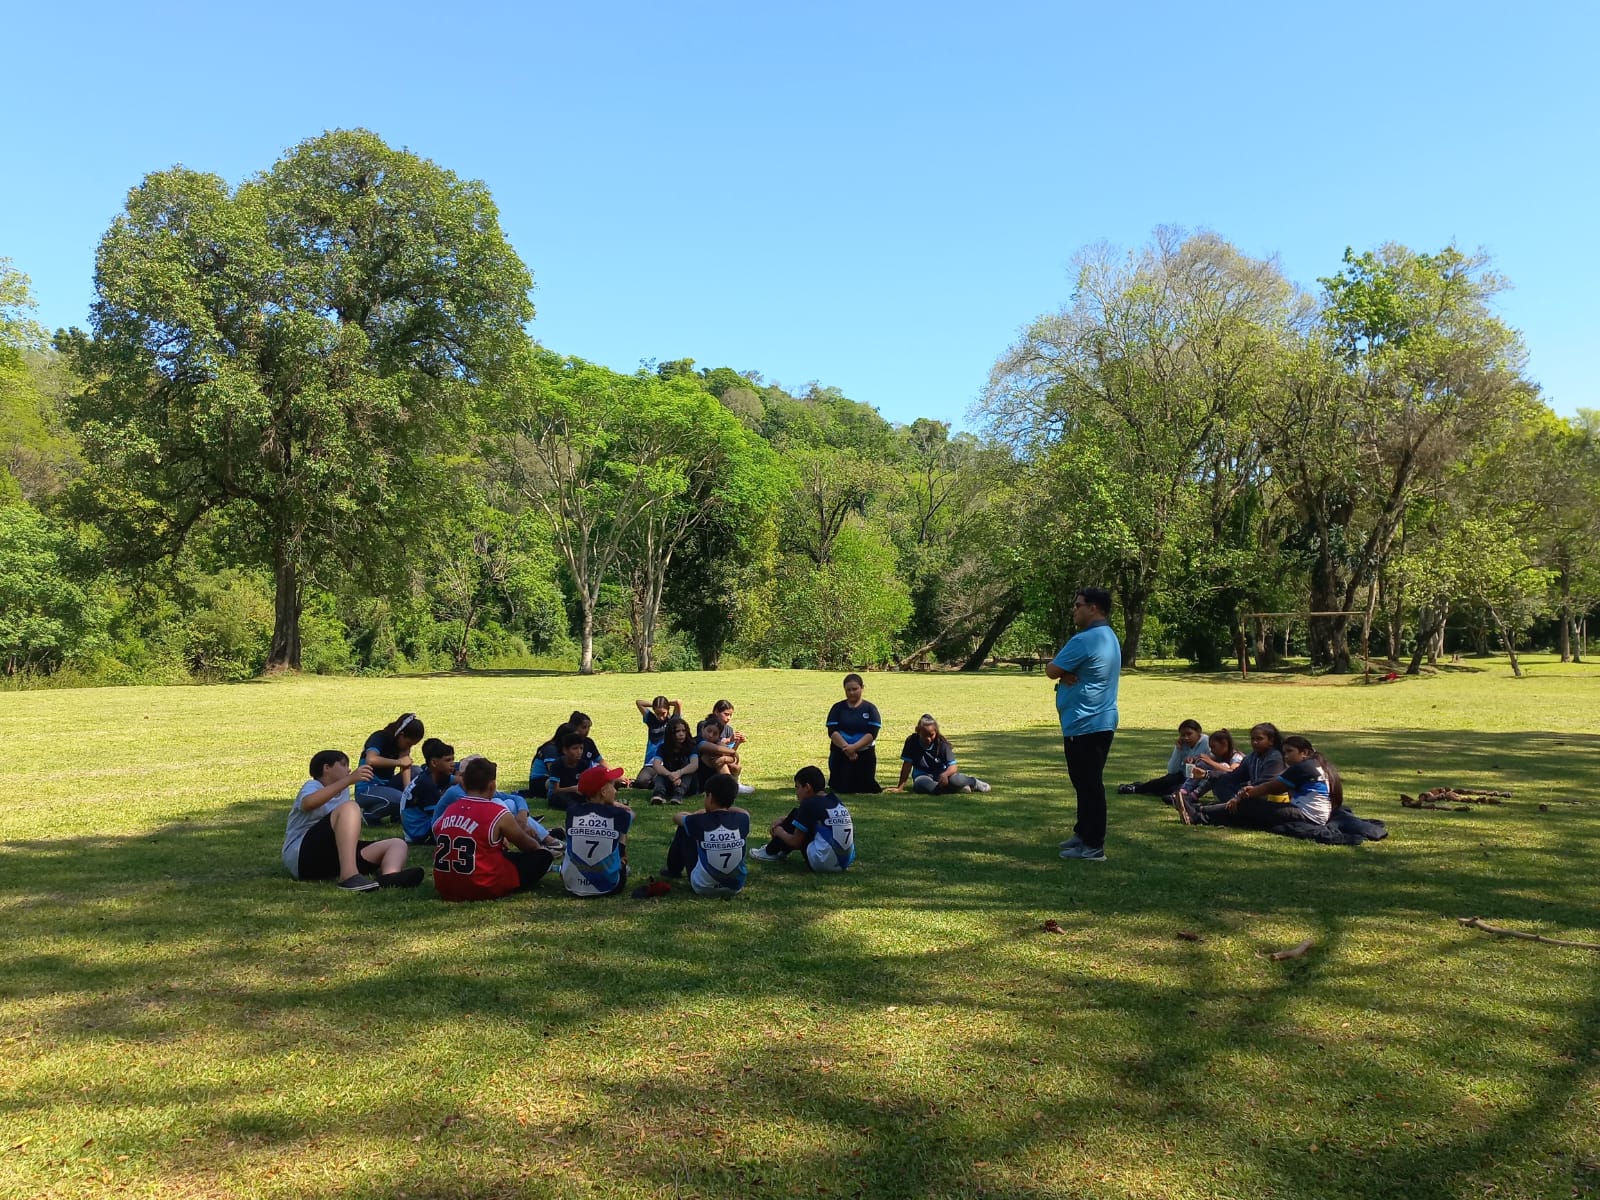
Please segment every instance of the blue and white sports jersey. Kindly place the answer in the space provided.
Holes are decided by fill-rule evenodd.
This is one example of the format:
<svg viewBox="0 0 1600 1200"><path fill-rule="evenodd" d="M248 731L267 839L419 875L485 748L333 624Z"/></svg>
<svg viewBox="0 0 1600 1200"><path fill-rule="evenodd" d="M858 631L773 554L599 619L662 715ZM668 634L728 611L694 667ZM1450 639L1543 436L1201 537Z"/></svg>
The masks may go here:
<svg viewBox="0 0 1600 1200"><path fill-rule="evenodd" d="M1292 766L1287 767L1278 778L1290 787L1290 803L1305 816L1318 823L1326 823L1333 811L1329 784L1325 773L1317 762L1309 758L1304 758Z"/></svg>
<svg viewBox="0 0 1600 1200"><path fill-rule="evenodd" d="M603 804L585 799L571 802L567 808L566 852L561 867L562 880L568 891L577 896L595 896L609 894L622 883L625 869L621 843L631 823L632 812L615 804Z"/></svg>
<svg viewBox="0 0 1600 1200"><path fill-rule="evenodd" d="M529 782L529 790L542 792L550 770L551 763L559 756L560 752L554 741L543 743L536 751L530 763Z"/></svg>
<svg viewBox="0 0 1600 1200"><path fill-rule="evenodd" d="M653 710L645 710L642 714L642 720L647 730L647 740L644 761L647 766L659 751L663 740L665 726L672 717L658 718Z"/></svg>
<svg viewBox="0 0 1600 1200"><path fill-rule="evenodd" d="M696 860L689 872L689 881L696 894L731 895L742 889L747 879L746 849L750 828L749 813L724 810L686 813L683 824L696 853Z"/></svg>
<svg viewBox="0 0 1600 1200"><path fill-rule="evenodd" d="M430 840L432 823L436 813L444 810L438 806L442 791L429 770L414 771L411 784L405 789L402 799L401 822L407 840L416 843Z"/></svg>
<svg viewBox="0 0 1600 1200"><path fill-rule="evenodd" d="M811 835L805 850L811 870L821 872L842 872L854 862L856 851L851 814L846 806L831 792L808 798L802 803L794 823L797 830Z"/></svg>

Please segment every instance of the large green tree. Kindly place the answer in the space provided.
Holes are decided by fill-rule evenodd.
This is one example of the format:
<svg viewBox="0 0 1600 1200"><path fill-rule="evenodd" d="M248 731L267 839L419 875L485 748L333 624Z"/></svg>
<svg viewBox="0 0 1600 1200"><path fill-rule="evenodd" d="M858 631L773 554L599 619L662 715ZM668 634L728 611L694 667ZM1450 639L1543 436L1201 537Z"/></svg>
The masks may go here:
<svg viewBox="0 0 1600 1200"><path fill-rule="evenodd" d="M60 339L83 383L73 417L97 467L84 490L125 562L174 553L197 524L215 512L226 514L238 556L270 567L274 583L274 624L267 669L298 667L304 588L360 561L379 587L384 564L404 557L403 540L421 512L444 499L432 453L469 429L478 385L495 379L525 336L522 324L532 317L530 274L503 237L488 189L360 130L331 132L298 145L269 170L232 189L219 177L179 167L147 176L100 243L90 332L74 331Z"/></svg>
<svg viewBox="0 0 1600 1200"><path fill-rule="evenodd" d="M1323 280L1325 299L1321 317L1298 352L1287 360L1278 386L1257 413L1275 481L1300 517L1309 575L1310 631L1312 659L1338 672L1350 668L1350 619L1388 562L1412 500L1532 403L1535 391L1522 375L1525 355L1519 336L1492 313L1492 298L1504 285L1482 256L1466 255L1452 247L1429 255L1391 244L1374 253L1346 252L1343 271Z"/></svg>
<svg viewBox="0 0 1600 1200"><path fill-rule="evenodd" d="M630 619L639 669L650 670L663 600L675 556L708 520L741 514L770 495L763 478L776 470L772 452L696 381L688 369L623 375L592 363L538 349L522 358L513 385L505 390L498 419L503 436L501 454L509 480L526 502L545 515L577 595L581 673L593 672L596 617L607 585L627 585L630 597Z"/></svg>
<svg viewBox="0 0 1600 1200"><path fill-rule="evenodd" d="M1130 530L1132 538L1107 537L1128 550L1119 556L1099 555L1122 604L1124 666L1139 656L1144 618L1180 535L1224 525L1241 490L1253 483L1255 458L1244 419L1302 307L1274 261L1250 258L1216 235L1161 228L1147 246L1132 256L1101 245L1079 255L1074 297L1061 312L1035 321L995 366L979 410L996 434L1018 440L1034 457L1056 462L1071 475L1081 454L1106 467L1108 509L1101 518ZM1073 444L1079 453L1065 456L1048 453L1056 444Z"/></svg>

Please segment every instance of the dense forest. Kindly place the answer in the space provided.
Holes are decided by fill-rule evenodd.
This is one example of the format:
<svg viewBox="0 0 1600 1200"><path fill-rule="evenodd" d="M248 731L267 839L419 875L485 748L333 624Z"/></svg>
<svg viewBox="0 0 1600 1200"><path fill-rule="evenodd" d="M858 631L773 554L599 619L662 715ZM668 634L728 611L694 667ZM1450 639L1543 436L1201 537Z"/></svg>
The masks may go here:
<svg viewBox="0 0 1600 1200"><path fill-rule="evenodd" d="M1389 245L1329 256L1329 275L1307 290L1213 233L1158 229L1144 247L1084 249L1062 309L1034 319L998 358L962 433L933 418L893 425L868 403L815 383L789 389L753 371L652 359L625 375L538 343L529 269L505 240L488 190L359 130L311 138L241 185L180 167L147 175L99 243L89 327L48 334L34 323L24 262L0 258L0 661L11 684L241 679L270 671L367 672L530 666L650 671L727 665L961 667L1052 652L1069 630L1073 590L1093 581L1112 589L1127 662L1174 657L1271 669L1289 658L1344 672L1368 658L1415 671L1444 654L1548 646L1578 656L1600 588L1600 413L1557 416L1528 376L1524 346L1493 308L1504 282L1481 255Z"/></svg>

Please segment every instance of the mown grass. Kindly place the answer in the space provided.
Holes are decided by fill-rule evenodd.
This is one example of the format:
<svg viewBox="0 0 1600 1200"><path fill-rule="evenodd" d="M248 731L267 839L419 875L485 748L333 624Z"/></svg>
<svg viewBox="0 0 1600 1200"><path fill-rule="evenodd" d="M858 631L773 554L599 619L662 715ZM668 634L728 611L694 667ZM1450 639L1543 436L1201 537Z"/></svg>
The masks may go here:
<svg viewBox="0 0 1600 1200"><path fill-rule="evenodd" d="M0 1194L33 1196L492 1197L509 1196L1572 1197L1600 1192L1600 954L1491 939L1456 925L1461 915L1597 942L1600 669L1535 662L1521 681L1502 666L1385 686L1159 673L1129 677L1110 777L1139 778L1159 768L1181 716L1240 728L1264 717L1311 736L1345 771L1351 807L1390 822L1390 840L1351 850L1220 830L1188 830L1150 799L1114 796L1107 864L1058 861L1071 810L1047 684L1036 674L871 676L895 745L925 708L937 713L968 767L996 784L989 798L866 797L854 805L862 862L842 879L759 865L737 901L571 902L551 879L536 896L447 907L430 890L350 896L284 878L277 858L287 806L313 750L355 747L366 732L410 707L458 747L490 753L512 776L572 706L591 712L601 748L631 767L643 741L630 698L665 687L697 713L723 694L737 701L763 821L786 811L793 769L822 757L821 716L838 693L835 676L756 671L637 679L546 676L276 681L246 686L19 693L0 701L0 735L13 763L9 802L0 811L0 1033L9 1067L0 1083ZM1433 782L1511 786L1513 802L1469 813L1402 811L1395 796ZM631 843L636 875L660 866L669 827L663 810L643 807ZM1260 956L1309 937L1312 953L1283 963Z"/></svg>

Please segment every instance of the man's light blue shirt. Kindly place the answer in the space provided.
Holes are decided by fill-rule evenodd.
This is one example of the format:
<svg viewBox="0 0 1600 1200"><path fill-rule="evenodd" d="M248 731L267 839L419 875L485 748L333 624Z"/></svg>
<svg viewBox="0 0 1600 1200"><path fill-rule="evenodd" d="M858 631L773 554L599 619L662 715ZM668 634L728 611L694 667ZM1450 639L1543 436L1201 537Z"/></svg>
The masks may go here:
<svg viewBox="0 0 1600 1200"><path fill-rule="evenodd" d="M1055 666L1076 676L1077 683L1057 682L1055 698L1063 736L1073 736L1115 730L1118 724L1118 696L1121 649L1119 640L1108 622L1100 622L1084 628L1069 640L1053 661Z"/></svg>

